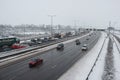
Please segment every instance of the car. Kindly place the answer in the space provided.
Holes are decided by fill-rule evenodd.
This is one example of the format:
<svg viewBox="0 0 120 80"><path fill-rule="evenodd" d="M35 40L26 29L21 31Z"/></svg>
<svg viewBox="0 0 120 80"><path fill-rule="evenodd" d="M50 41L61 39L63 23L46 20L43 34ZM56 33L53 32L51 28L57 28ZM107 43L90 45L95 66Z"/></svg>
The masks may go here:
<svg viewBox="0 0 120 80"><path fill-rule="evenodd" d="M89 38L85 39L88 40L89 40Z"/></svg>
<svg viewBox="0 0 120 80"><path fill-rule="evenodd" d="M90 37L92 34L89 34Z"/></svg>
<svg viewBox="0 0 120 80"><path fill-rule="evenodd" d="M37 45L39 43L31 42L26 43L30 46Z"/></svg>
<svg viewBox="0 0 120 80"><path fill-rule="evenodd" d="M87 51L88 47L87 48L87 44L84 44L81 49L83 50L81 51Z"/></svg>
<svg viewBox="0 0 120 80"><path fill-rule="evenodd" d="M12 49L16 49L25 48L26 46L21 44L15 43L17 44L13 44L11 47Z"/></svg>
<svg viewBox="0 0 120 80"><path fill-rule="evenodd" d="M48 42L49 41L47 37L43 37L39 39L41 39L41 42Z"/></svg>
<svg viewBox="0 0 120 80"><path fill-rule="evenodd" d="M29 62L29 66L30 68L34 67L43 63L43 59L37 58L35 59L34 59Z"/></svg>
<svg viewBox="0 0 120 80"><path fill-rule="evenodd" d="M36 39L31 39L31 43L33 43L33 45L41 44L43 42L38 38Z"/></svg>
<svg viewBox="0 0 120 80"><path fill-rule="evenodd" d="M65 44L62 43L58 44L59 45L55 48L58 50L64 49L64 45Z"/></svg>
<svg viewBox="0 0 120 80"><path fill-rule="evenodd" d="M76 45L80 45L81 43L79 40L80 39L75 40L76 44Z"/></svg>

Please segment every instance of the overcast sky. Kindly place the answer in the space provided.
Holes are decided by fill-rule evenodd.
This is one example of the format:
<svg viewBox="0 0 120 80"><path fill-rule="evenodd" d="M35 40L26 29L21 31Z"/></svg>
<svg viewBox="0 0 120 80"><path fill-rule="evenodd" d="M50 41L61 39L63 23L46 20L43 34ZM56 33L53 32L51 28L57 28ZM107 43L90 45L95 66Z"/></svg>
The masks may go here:
<svg viewBox="0 0 120 80"><path fill-rule="evenodd" d="M19 24L37 24L35 25L42 24L50 24L50 17L47 16L50 15L56 15L56 17L54 17L54 24L70 25L74 25L75 21L77 26L79 26L78 25L83 27L88 25L91 26L99 28L105 28L108 26L108 22L111 21L113 26L119 28L120 24L120 0L0 0L0 24L10 24L14 25Z"/></svg>

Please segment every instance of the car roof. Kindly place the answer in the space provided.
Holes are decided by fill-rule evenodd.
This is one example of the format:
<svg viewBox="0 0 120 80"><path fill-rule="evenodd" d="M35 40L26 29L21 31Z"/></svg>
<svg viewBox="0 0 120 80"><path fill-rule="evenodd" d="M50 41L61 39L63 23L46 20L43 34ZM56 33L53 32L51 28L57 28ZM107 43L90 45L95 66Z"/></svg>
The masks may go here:
<svg viewBox="0 0 120 80"><path fill-rule="evenodd" d="M65 45L63 43L59 43L61 44L57 44L60 45Z"/></svg>
<svg viewBox="0 0 120 80"><path fill-rule="evenodd" d="M85 46L87 46L87 44L82 45Z"/></svg>

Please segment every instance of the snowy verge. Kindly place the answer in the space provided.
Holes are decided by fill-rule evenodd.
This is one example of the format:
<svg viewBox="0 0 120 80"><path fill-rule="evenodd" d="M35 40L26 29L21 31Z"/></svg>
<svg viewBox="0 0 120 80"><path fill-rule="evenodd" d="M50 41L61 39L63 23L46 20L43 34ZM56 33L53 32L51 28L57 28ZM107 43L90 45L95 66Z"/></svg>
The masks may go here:
<svg viewBox="0 0 120 80"><path fill-rule="evenodd" d="M120 54L117 47L115 43L113 45L113 49L114 59L115 71L115 80L120 80ZM114 39L118 46L120 49L120 45L119 42L115 39Z"/></svg>
<svg viewBox="0 0 120 80"><path fill-rule="evenodd" d="M114 42L117 46L117 47L120 51L120 44L116 38L112 36L115 42Z"/></svg>
<svg viewBox="0 0 120 80"><path fill-rule="evenodd" d="M102 42L103 43L105 38L106 38L107 35L106 34L102 32L102 34L100 38L94 47L83 57L79 60L65 73L57 80L85 80L93 65L96 59L96 58L98 55L102 46ZM107 43L106 44L107 46Z"/></svg>
<svg viewBox="0 0 120 80"><path fill-rule="evenodd" d="M90 80L102 80L102 76L104 71L105 59L107 52L107 50L109 39L108 37L105 42L104 46L99 57L95 67L94 67L93 71L90 76L89 79Z"/></svg>
<svg viewBox="0 0 120 80"><path fill-rule="evenodd" d="M120 33L116 33L118 34L114 34L120 38Z"/></svg>

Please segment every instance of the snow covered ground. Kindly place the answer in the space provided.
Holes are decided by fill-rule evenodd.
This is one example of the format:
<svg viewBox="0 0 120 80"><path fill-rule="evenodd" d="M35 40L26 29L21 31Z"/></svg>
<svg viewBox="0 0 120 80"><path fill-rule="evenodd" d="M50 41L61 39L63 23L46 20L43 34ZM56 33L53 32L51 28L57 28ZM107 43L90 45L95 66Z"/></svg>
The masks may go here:
<svg viewBox="0 0 120 80"><path fill-rule="evenodd" d="M118 49L120 50L120 43L114 38L115 41L113 45L113 54L114 54L114 61L115 63L114 64L115 64L115 80L120 80L120 53L119 52ZM116 46L115 42L117 43L117 46ZM118 46L118 47L117 47Z"/></svg>
<svg viewBox="0 0 120 80"><path fill-rule="evenodd" d="M116 31L115 30L115 35L119 37L120 39L120 32Z"/></svg>
<svg viewBox="0 0 120 80"><path fill-rule="evenodd" d="M99 57L95 67L94 67L93 71L90 76L89 79L90 80L102 80L102 77L104 72L102 71L104 71L105 59L107 52L107 50L109 38L107 38L105 42L104 46L101 52L100 57Z"/></svg>
<svg viewBox="0 0 120 80"><path fill-rule="evenodd" d="M120 31L114 31L114 33L120 35Z"/></svg>
<svg viewBox="0 0 120 80"><path fill-rule="evenodd" d="M57 80L86 80L87 77L97 57L99 53L102 46L102 44L107 35L104 33L102 33L102 35L96 45L83 57L79 60L65 73ZM107 38L103 47L103 51L102 49L101 53L100 57L99 57L95 67L94 67L93 71L89 77L89 80L102 80L102 76L104 68L104 65L105 57L107 50L108 40Z"/></svg>

